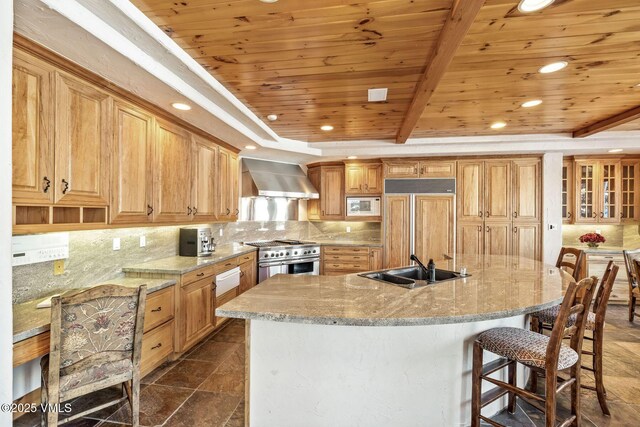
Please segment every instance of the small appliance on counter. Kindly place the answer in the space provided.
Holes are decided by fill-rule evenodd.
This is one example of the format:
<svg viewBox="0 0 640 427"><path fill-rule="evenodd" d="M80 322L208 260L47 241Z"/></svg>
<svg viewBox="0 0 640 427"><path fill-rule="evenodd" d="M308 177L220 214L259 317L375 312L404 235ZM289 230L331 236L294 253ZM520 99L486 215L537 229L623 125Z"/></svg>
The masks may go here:
<svg viewBox="0 0 640 427"><path fill-rule="evenodd" d="M188 228L180 228L179 256L183 256L198 257L211 256L215 250L216 245L213 238L211 228Z"/></svg>

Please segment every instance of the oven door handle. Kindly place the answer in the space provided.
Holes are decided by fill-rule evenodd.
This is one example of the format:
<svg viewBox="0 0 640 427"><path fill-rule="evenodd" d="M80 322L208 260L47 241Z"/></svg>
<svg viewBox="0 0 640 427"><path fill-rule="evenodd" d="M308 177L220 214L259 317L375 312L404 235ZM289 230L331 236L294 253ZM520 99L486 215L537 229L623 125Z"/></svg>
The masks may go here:
<svg viewBox="0 0 640 427"><path fill-rule="evenodd" d="M318 262L321 260L317 257L308 257L310 258L306 258L293 260L283 262L284 265L291 265L304 263L313 262Z"/></svg>
<svg viewBox="0 0 640 427"><path fill-rule="evenodd" d="M275 262L265 263L259 264L259 268L264 268L269 267L280 266L284 264L284 262L282 261L279 261Z"/></svg>

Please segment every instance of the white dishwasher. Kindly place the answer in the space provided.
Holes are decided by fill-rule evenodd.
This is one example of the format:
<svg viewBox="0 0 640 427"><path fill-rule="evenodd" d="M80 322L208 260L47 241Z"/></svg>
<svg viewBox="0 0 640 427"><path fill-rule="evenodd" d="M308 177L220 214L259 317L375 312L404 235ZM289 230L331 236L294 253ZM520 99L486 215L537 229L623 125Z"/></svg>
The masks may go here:
<svg viewBox="0 0 640 427"><path fill-rule="evenodd" d="M240 267L236 267L232 269L219 274L215 277L216 289L216 297L217 297L236 287L240 285Z"/></svg>

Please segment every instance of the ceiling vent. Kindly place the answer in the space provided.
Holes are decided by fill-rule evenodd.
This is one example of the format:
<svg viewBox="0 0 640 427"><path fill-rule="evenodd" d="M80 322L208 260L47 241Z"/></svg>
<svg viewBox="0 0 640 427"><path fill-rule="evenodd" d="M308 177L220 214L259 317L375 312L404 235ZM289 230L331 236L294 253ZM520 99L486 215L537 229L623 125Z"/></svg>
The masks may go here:
<svg viewBox="0 0 640 427"><path fill-rule="evenodd" d="M386 88L376 88L374 89L369 89L368 92L368 101L371 102L377 102L386 101L387 97L387 93L388 89Z"/></svg>

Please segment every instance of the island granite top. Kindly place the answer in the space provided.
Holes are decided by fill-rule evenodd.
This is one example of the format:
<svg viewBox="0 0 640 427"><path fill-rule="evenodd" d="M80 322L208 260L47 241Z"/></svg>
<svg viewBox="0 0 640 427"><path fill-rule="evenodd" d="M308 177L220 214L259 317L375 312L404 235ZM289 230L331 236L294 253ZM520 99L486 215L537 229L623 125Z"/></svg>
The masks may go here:
<svg viewBox="0 0 640 427"><path fill-rule="evenodd" d="M51 311L50 308L36 308L39 303L53 295L81 289L80 287L75 289L66 289L53 294L45 295L33 300L18 304L13 305L13 343L21 341L50 330ZM106 284L116 284L125 286L136 287L143 285L147 285L147 293L152 293L176 284L176 280L170 279L125 278L116 278L102 283L89 286L87 288L93 287Z"/></svg>
<svg viewBox="0 0 640 427"><path fill-rule="evenodd" d="M420 288L408 289L361 277L356 274L341 276L312 276L278 275L274 276L217 309L216 315L225 317L312 324L364 326L404 326L445 324L482 321L527 314L561 303L567 285L573 280L569 274L553 266L529 259L510 256L483 255L456 255L452 261L438 263L438 268L457 271L464 266L470 276Z"/></svg>
<svg viewBox="0 0 640 427"><path fill-rule="evenodd" d="M237 256L247 253L257 251L256 247L234 243L232 244L219 245L211 256L201 257L195 257L175 256L158 259L138 264L126 266L122 270L123 272L138 273L150 273L183 274L196 270L204 266L224 261Z"/></svg>

